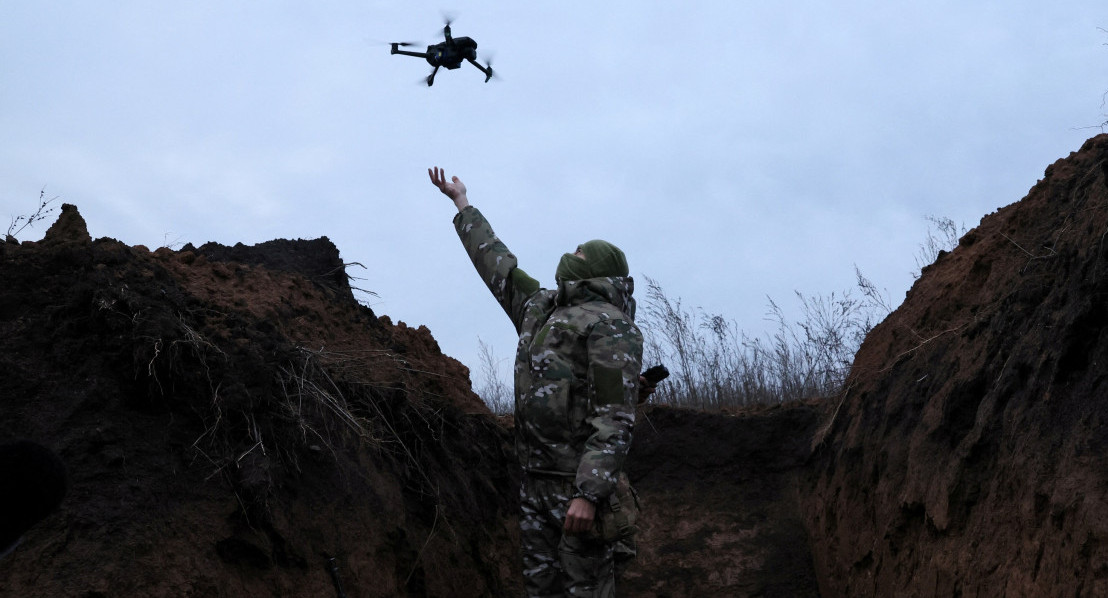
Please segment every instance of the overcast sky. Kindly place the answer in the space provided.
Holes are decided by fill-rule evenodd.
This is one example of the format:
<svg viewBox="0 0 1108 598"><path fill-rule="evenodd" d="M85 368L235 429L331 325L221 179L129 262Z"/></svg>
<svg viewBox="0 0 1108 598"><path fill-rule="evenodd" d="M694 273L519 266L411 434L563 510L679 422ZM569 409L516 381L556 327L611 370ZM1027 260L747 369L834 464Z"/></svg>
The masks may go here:
<svg viewBox="0 0 1108 598"><path fill-rule="evenodd" d="M1099 1L920 1L644 2L423 2L298 2L221 0L77 2L0 0L0 218L32 212L41 189L79 207L92 235L150 247L329 237L349 262L375 312L432 331L443 350L478 371L478 337L507 360L514 352L514 331L470 266L450 223L455 209L427 180L426 167L439 165L458 177L525 269L550 286L558 257L590 238L605 238L625 249L641 295L648 275L687 304L725 315L750 332L763 330L768 295L792 308L793 290L820 295L853 287L855 265L898 304L910 286L930 214L973 228L983 216L1022 198L1050 165L1102 130L1108 78L1108 2ZM430 89L422 81L431 68L420 59L389 55L388 41L441 42L442 13L454 14L454 36L472 36L502 77L486 84L477 69L441 70ZM46 223L21 234L22 241L40 239Z"/></svg>

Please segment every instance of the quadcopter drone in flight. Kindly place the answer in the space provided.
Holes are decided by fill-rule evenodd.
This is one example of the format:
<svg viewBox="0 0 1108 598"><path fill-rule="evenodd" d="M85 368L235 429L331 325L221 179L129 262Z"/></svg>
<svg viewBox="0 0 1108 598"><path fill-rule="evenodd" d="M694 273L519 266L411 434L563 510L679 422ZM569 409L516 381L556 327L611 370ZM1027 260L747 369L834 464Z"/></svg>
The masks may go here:
<svg viewBox="0 0 1108 598"><path fill-rule="evenodd" d="M445 67L450 70L459 68L464 59L485 74L485 83L493 77L493 70L491 64L483 66L477 62L476 48L477 44L472 38L468 37L453 38L451 34L450 22L448 19L443 30L445 41L427 47L426 53L401 50L398 48L415 45L407 42L397 42L391 43L391 53L424 58L432 65L433 71L426 79L427 85L432 86L439 67Z"/></svg>

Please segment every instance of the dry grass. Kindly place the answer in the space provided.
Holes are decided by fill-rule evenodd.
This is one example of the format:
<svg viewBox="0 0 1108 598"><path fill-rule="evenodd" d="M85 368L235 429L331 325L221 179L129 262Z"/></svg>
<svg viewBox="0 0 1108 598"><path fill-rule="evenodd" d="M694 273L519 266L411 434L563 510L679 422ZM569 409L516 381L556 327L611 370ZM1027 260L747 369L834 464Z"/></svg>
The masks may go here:
<svg viewBox="0 0 1108 598"><path fill-rule="evenodd" d="M17 238L27 227L46 219L55 209L46 207L58 199L57 196L49 198L45 196L45 187L40 190L40 194L36 210L32 213L28 215L21 215L13 217L11 222L6 232L6 238Z"/></svg>
<svg viewBox="0 0 1108 598"><path fill-rule="evenodd" d="M886 316L888 303L859 272L860 298L848 292L813 297L796 292L801 314L800 320L790 321L777 301L769 300L768 315L775 328L762 336L749 335L734 321L723 316L685 307L680 298L671 299L657 281L647 278L647 295L637 320L646 340L644 361L649 364L666 363L674 373L651 398L654 402L713 411L741 406L831 396L842 387L857 349L878 318Z"/></svg>

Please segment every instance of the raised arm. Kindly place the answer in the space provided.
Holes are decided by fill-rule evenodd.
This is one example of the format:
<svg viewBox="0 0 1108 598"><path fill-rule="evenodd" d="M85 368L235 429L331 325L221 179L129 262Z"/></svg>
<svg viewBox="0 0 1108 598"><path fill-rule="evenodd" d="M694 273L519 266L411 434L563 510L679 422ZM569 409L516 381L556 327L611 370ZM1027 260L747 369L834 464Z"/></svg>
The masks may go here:
<svg viewBox="0 0 1108 598"><path fill-rule="evenodd" d="M540 290L540 284L518 267L517 259L498 238L485 218L477 208L469 204L464 184L455 176L448 183L445 174L439 167L428 170L432 183L453 201L459 212L454 218L454 225L466 251L479 274L498 302L509 316L518 333L521 327L524 307L530 297Z"/></svg>

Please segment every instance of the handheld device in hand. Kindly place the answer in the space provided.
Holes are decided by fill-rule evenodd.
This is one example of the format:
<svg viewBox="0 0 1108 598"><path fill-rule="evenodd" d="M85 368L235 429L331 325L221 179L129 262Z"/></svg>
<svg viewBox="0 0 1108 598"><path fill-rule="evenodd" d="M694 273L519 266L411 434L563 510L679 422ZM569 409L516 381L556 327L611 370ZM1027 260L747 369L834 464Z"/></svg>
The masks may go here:
<svg viewBox="0 0 1108 598"><path fill-rule="evenodd" d="M668 377L670 373L664 365L659 364L652 367L643 372L642 375L652 387L656 385L667 377Z"/></svg>

